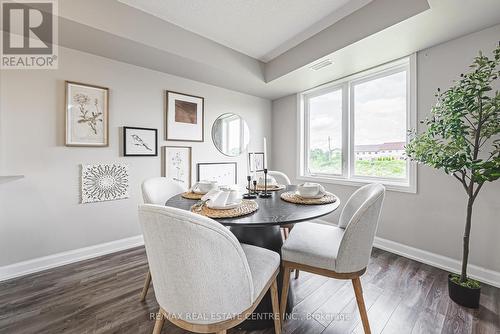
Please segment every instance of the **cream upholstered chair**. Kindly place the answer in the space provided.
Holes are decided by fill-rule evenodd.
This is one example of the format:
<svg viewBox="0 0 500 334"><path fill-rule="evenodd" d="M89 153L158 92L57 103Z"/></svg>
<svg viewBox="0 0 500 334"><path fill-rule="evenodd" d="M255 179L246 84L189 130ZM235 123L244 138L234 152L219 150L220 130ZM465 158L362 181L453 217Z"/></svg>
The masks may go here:
<svg viewBox="0 0 500 334"><path fill-rule="evenodd" d="M285 173L278 171L268 171L268 175L272 176L276 180L278 184L287 185L291 185L291 182L289 178ZM288 238L290 232L294 226L294 224L285 224L287 225L282 225L282 230L285 240ZM299 279L299 270L295 268L295 279Z"/></svg>
<svg viewBox="0 0 500 334"><path fill-rule="evenodd" d="M276 334L281 332L276 278L279 270L280 262L279 254L263 248L239 243L235 236L226 228L212 219L180 209L148 204L139 207L139 219L143 232L146 250L155 289L155 293L160 309L153 333L161 333L165 318L183 329L200 333L223 333L242 322L251 314L269 289L271 293Z"/></svg>
<svg viewBox="0 0 500 334"><path fill-rule="evenodd" d="M268 175L273 177L278 183L278 184L287 185L291 185L291 182L289 178L285 173L278 171L268 171Z"/></svg>
<svg viewBox="0 0 500 334"><path fill-rule="evenodd" d="M379 184L370 184L360 188L350 197L340 215L338 226L310 223L300 223L291 232L289 237L285 242L282 248L283 286L281 303L282 311L286 304L291 269L298 269L325 276L341 279L351 279L353 286L365 333L370 333L370 329L362 292L360 277L365 271L369 261L385 193L385 187Z"/></svg>
<svg viewBox="0 0 500 334"><path fill-rule="evenodd" d="M154 177L145 180L142 184L142 192L144 203L149 204L153 204L164 205L168 199L176 195L185 191L185 189L179 184L164 177ZM140 301L144 301L146 297L150 285L151 279L151 275L149 271L148 272L144 284L143 288L141 292Z"/></svg>

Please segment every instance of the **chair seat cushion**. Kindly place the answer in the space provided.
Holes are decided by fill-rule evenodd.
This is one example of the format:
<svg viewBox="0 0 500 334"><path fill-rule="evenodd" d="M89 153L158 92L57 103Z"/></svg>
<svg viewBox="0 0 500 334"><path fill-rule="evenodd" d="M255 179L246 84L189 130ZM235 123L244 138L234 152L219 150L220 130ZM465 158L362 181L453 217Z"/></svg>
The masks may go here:
<svg viewBox="0 0 500 334"><path fill-rule="evenodd" d="M241 244L243 250L247 258L253 282L254 290L254 302L259 295L260 295L266 284L280 265L280 258L279 254L273 251L263 248L246 244Z"/></svg>
<svg viewBox="0 0 500 334"><path fill-rule="evenodd" d="M307 222L296 224L282 248L282 257L284 261L293 262L306 265L335 271L335 264L341 240L345 230L336 226Z"/></svg>

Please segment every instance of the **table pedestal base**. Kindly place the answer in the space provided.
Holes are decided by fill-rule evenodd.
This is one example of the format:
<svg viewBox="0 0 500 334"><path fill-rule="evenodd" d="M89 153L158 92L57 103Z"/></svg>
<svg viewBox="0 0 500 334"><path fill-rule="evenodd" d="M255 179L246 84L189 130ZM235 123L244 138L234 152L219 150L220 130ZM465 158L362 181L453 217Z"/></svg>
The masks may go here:
<svg viewBox="0 0 500 334"><path fill-rule="evenodd" d="M240 242L264 248L275 251L281 255L281 248L283 243L280 228L280 226L255 227L244 227L232 226L230 229ZM273 320L271 316L273 312L271 302L270 293L268 292L257 307L252 315L245 321L240 324L237 328L248 330L252 330L269 328L274 326ZM290 286L288 298L286 313L289 314L293 307L293 302L294 298L293 291ZM281 270L277 278L279 299L281 298L282 282L283 281Z"/></svg>

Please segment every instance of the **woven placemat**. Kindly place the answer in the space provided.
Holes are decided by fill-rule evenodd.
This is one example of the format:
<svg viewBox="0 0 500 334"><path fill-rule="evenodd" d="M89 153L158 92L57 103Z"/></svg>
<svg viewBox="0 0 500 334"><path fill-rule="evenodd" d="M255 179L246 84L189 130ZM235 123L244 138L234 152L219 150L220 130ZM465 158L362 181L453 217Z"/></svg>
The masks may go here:
<svg viewBox="0 0 500 334"><path fill-rule="evenodd" d="M268 191L278 191L286 188L286 186L284 185L268 185L267 190ZM256 188L257 191L263 191L265 190L263 185L257 185ZM252 185L252 189L250 190L254 190ZM248 190L248 187L247 188Z"/></svg>
<svg viewBox="0 0 500 334"><path fill-rule="evenodd" d="M204 205L201 209L195 205L191 207L191 211L211 218L231 218L243 216L254 212L258 209L258 205L255 201L251 200L247 200L243 199L241 204L237 207L233 209L224 210L216 209L211 209Z"/></svg>
<svg viewBox="0 0 500 334"><path fill-rule="evenodd" d="M181 194L181 197L188 199L196 200L200 200L203 196L203 194L199 194L191 192L185 192Z"/></svg>
<svg viewBox="0 0 500 334"><path fill-rule="evenodd" d="M337 197L331 193L327 192L326 193L322 198L316 199L308 198L304 198L298 195L297 195L295 191L288 191L290 192L285 192L281 194L281 198L285 201L297 204L312 205L324 204L328 204L333 203L337 201Z"/></svg>

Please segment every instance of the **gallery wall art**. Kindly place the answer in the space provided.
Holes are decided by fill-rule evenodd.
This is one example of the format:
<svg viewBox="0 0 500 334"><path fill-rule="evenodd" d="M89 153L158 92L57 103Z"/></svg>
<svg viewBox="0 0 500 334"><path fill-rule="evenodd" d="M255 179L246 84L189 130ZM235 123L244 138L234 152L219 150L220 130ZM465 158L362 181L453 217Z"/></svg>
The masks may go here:
<svg viewBox="0 0 500 334"><path fill-rule="evenodd" d="M123 143L124 147L123 151L125 156L157 156L158 152L158 133L157 129L146 128L132 127L123 127Z"/></svg>
<svg viewBox="0 0 500 334"><path fill-rule="evenodd" d="M227 162L223 163L197 163L197 181L205 180L210 181L216 181L220 185L232 185L237 184L237 162Z"/></svg>
<svg viewBox="0 0 500 334"><path fill-rule="evenodd" d="M166 91L166 140L177 141L181 141L204 142L204 98L202 97L169 91Z"/></svg>
<svg viewBox="0 0 500 334"><path fill-rule="evenodd" d="M186 189L191 188L191 162L192 158L191 151L191 147L173 146L163 146L164 153L163 154L164 158L163 175L167 178L177 183L178 183Z"/></svg>
<svg viewBox="0 0 500 334"><path fill-rule="evenodd" d="M109 164L82 164L81 169L81 203L89 203L124 199L129 197L129 167L127 164L119 163L113 163Z"/></svg>
<svg viewBox="0 0 500 334"><path fill-rule="evenodd" d="M84 146L99 147L108 146L108 136L109 126L108 122L109 116L108 106L109 92L108 88L92 85L74 82L66 81L65 117L66 121L66 138L65 142L66 146Z"/></svg>

